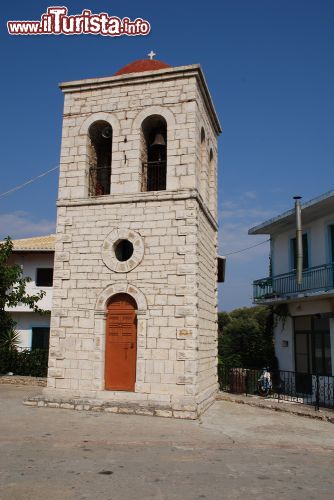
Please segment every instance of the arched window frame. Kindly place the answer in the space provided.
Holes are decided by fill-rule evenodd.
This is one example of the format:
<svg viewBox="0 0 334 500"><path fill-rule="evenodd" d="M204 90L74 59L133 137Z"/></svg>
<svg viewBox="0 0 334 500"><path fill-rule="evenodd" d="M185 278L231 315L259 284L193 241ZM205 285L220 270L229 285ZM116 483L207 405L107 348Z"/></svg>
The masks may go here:
<svg viewBox="0 0 334 500"><path fill-rule="evenodd" d="M167 186L167 155L168 127L167 120L162 115L153 113L145 117L141 124L140 133L141 152L140 156L142 164L141 181L141 191L157 191L166 190ZM160 144L153 144L157 139Z"/></svg>
<svg viewBox="0 0 334 500"><path fill-rule="evenodd" d="M115 138L119 136L120 130L120 124L118 119L115 115L111 113L101 112L96 112L98 113L93 113L86 117L82 122L80 126L79 135L82 138L84 138L86 146L86 157L85 174L86 196L90 196L89 187L89 129L92 124L98 121L104 121L108 122L111 126L113 131L112 152L112 157L115 143ZM112 163L114 163L113 158L112 159Z"/></svg>
<svg viewBox="0 0 334 500"><path fill-rule="evenodd" d="M216 159L212 144L209 145L208 162L208 205L210 210L215 217L217 210L217 205L216 186L217 180L216 175L217 177L216 166Z"/></svg>
<svg viewBox="0 0 334 500"><path fill-rule="evenodd" d="M200 132L200 178L199 187L200 193L202 197L205 202L207 201L208 183L208 174L207 170L208 166L207 156L207 152L206 135L204 127L202 125Z"/></svg>
<svg viewBox="0 0 334 500"><path fill-rule="evenodd" d="M88 133L88 152L89 174L89 195L93 196L110 195L110 189L112 156L113 129L110 123L105 120L96 120L89 126Z"/></svg>
<svg viewBox="0 0 334 500"><path fill-rule="evenodd" d="M174 143L176 132L176 120L173 111L166 106L153 105L139 111L133 122L132 126L133 134L138 134L138 138L139 148L138 152L139 166L138 173L140 190L143 191L142 186L142 151L141 144L142 138L141 125L145 118L152 115L160 115L166 120L167 124L168 139L167 142L167 162L169 158L175 154L174 147ZM175 185L177 184L175 177L175 169L167 163L167 169L166 190L176 189Z"/></svg>

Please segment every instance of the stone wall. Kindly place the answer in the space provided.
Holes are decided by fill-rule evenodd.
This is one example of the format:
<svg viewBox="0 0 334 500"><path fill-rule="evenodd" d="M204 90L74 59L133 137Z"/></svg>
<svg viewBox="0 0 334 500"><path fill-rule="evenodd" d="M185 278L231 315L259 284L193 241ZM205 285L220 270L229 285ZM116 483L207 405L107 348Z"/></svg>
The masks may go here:
<svg viewBox="0 0 334 500"><path fill-rule="evenodd" d="M1 376L0 377L0 384L24 385L33 386L39 386L44 387L48 384L46 378L40 377L21 376L15 375L11 376L5 375Z"/></svg>
<svg viewBox="0 0 334 500"><path fill-rule="evenodd" d="M198 257L198 369L198 401L200 405L206 405L213 401L215 393L218 389L217 370L217 343L218 337L217 308L218 295L217 294L217 229L212 220L207 217L203 210L199 210L197 251Z"/></svg>
<svg viewBox="0 0 334 500"><path fill-rule="evenodd" d="M197 180L198 189L204 202L214 219L217 219L217 159L218 155L217 146L217 134L207 113L202 93L199 86L197 84L196 91L196 148ZM203 145L201 143L201 131L202 127L205 133L205 141ZM210 162L210 151L212 151L213 157Z"/></svg>
<svg viewBox="0 0 334 500"><path fill-rule="evenodd" d="M59 192L54 278L54 295L51 323L50 355L47 393L70 398L99 398L121 402L161 405L175 416L180 412L192 418L210 401L217 387L215 372L216 356L216 222L216 186L215 159L206 175L208 186L199 194L202 177L198 129L205 126L207 138L206 149L216 151L216 135L207 102L198 82L198 69L168 70L130 79L119 77L63 85L65 99ZM118 292L130 293L138 304L137 371L135 393L122 393L104 390L104 363L106 308L109 297ZM143 145L142 122L148 115L162 115L167 123L167 190L158 192L141 192ZM113 128L111 196L88 197L89 144L88 133L90 125L97 120L106 120ZM115 238L129 239L134 245L134 254L126 263L118 262L113 253Z"/></svg>
<svg viewBox="0 0 334 500"><path fill-rule="evenodd" d="M97 120L104 120L110 123L113 129L111 193L120 193L137 192L141 190L141 124L147 116L157 114L163 116L167 122L167 138L168 176L167 189L196 188L195 151L196 81L193 77L169 81L148 83L134 82L130 85L120 86L119 82L106 88L95 88L65 95L59 190L59 198L69 199L86 197L88 193L87 171L89 163L89 141L87 133L90 125Z"/></svg>
<svg viewBox="0 0 334 500"><path fill-rule="evenodd" d="M197 79L197 72L178 72L171 80L167 70L167 75L153 75L149 81L139 77L123 83L119 77L104 83L87 85L84 80L80 88L70 91L64 86L65 97L61 157L61 163L59 187L59 198L69 199L87 197L88 191L89 142L88 130L93 121L102 120L108 121L113 129L111 193L120 193L137 192L141 190L142 143L141 125L145 117L156 114L163 116L167 122L167 149L168 167L167 190L198 188L200 184L201 169L200 142L200 128L204 127L207 139L206 143L207 155L212 148L216 167L217 134L210 119ZM214 192L207 193L202 195L205 202L216 197ZM209 185L213 177L212 172L208 175Z"/></svg>
<svg viewBox="0 0 334 500"><path fill-rule="evenodd" d="M93 388L90 384L93 372L93 360L84 359L75 366L67 366L69 356L77 357L77 349L86 351L86 357L92 357L95 334L94 313L99 294L111 284L131 284L139 288L145 296L150 313L150 320L147 326L147 339L140 347L148 352L141 352L138 362L138 379L149 392L156 384L163 383L165 373L182 373L178 360L169 358L168 353L176 336L176 327L185 328L191 320L190 311L194 319L197 312L181 309L189 302L195 300L196 248L192 243L196 234L196 213L193 208L196 203L187 194L181 199L171 193L165 193L167 200L155 200L150 193L143 193L136 201L132 198L128 204L125 200L117 202L115 197L108 203L101 204L59 207L58 218L57 251L55 260L54 283L54 298L52 314L52 342L50 356L59 371L74 375L77 387L68 387L63 378L57 379L56 388L101 389L100 376L95 374L96 383ZM145 252L141 262L130 272L112 272L102 260L102 248L105 240L115 227L126 231L135 231L144 242ZM144 364L150 364L152 375L141 376ZM177 345L181 350L184 346L184 341L179 338ZM168 377L169 384L173 377Z"/></svg>

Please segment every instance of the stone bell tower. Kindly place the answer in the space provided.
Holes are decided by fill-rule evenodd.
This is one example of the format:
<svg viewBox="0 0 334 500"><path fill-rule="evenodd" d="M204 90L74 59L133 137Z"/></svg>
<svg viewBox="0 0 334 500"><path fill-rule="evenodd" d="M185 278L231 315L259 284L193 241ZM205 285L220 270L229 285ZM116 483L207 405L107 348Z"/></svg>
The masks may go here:
<svg viewBox="0 0 334 500"><path fill-rule="evenodd" d="M158 60L143 60L127 65L111 77L66 82L60 85L65 97L61 154L54 278L54 296L52 312L48 384L43 397L46 405L83 409L96 408L108 411L150 414L194 419L213 402L217 388L217 137L221 130L200 65L172 67Z"/></svg>

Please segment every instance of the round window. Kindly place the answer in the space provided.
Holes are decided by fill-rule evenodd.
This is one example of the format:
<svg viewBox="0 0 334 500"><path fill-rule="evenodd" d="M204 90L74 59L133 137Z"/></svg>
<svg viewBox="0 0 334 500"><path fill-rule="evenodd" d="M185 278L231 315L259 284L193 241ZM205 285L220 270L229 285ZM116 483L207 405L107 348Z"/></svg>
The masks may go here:
<svg viewBox="0 0 334 500"><path fill-rule="evenodd" d="M134 250L133 244L128 240L124 239L120 239L122 240L117 241L114 246L115 255L118 261L124 262L130 259L133 254Z"/></svg>
<svg viewBox="0 0 334 500"><path fill-rule="evenodd" d="M144 255L144 242L140 234L132 230L123 228L114 228L104 240L102 248L102 257L103 261L108 268L115 272L126 273L138 266L142 260Z"/></svg>

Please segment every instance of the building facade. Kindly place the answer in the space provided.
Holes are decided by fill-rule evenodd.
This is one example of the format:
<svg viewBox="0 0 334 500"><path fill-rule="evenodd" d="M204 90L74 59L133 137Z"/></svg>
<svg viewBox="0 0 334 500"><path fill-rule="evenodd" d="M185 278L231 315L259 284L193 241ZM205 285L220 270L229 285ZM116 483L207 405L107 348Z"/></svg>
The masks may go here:
<svg viewBox="0 0 334 500"><path fill-rule="evenodd" d="M13 252L10 258L9 264L17 264L21 266L22 270L22 276L30 278L31 281L27 283L26 290L29 295L34 295L40 291L44 291L45 295L38 303L39 308L45 311L42 315L31 310L28 306L21 304L8 309L13 319L16 323L16 330L19 334L19 349L48 349L49 345L50 318L52 303L52 290L54 259L54 253L55 235L49 235L47 236L21 239L13 241Z"/></svg>
<svg viewBox="0 0 334 500"><path fill-rule="evenodd" d="M331 377L334 373L334 192L332 191L302 205L303 249L303 272L301 285L296 283L296 234L294 209L249 230L249 234L263 234L270 235L271 243L271 265L272 275L254 282L254 303L259 304L273 305L276 312L276 321L274 330L275 340L275 350L280 370L304 374L296 378L297 392L312 391L312 374ZM328 390L333 391L333 382L329 385Z"/></svg>
<svg viewBox="0 0 334 500"><path fill-rule="evenodd" d="M98 400L117 407L127 402L140 413L150 409L157 414L185 418L195 418L213 402L217 389L217 138L221 130L201 68L197 65L172 68L159 61L139 61L125 67L112 77L70 82L60 85L65 97L59 187L48 381L44 401L60 398L64 401L83 399Z"/></svg>

